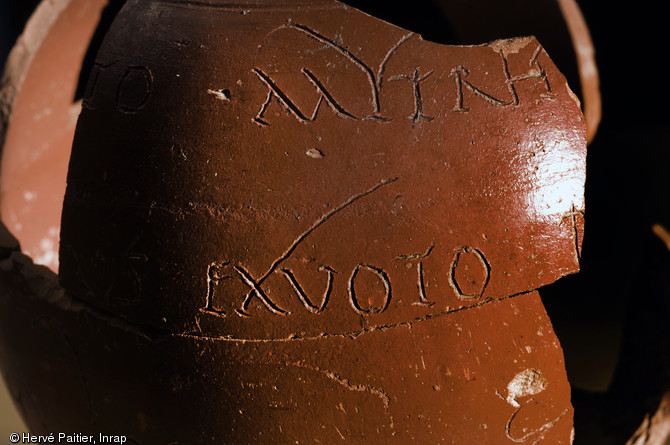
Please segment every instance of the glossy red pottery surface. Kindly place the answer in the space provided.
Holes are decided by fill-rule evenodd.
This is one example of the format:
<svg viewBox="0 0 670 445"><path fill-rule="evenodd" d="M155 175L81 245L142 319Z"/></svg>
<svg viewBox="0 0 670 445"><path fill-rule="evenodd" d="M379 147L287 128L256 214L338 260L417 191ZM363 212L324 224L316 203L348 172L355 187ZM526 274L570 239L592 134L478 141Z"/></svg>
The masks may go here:
<svg viewBox="0 0 670 445"><path fill-rule="evenodd" d="M3 261L3 367L10 387L21 388L22 411L33 430L124 431L135 443L335 443L340 441L394 443L572 443L572 410L561 350L536 289L578 269L583 227L585 127L578 101L535 38L508 39L479 46L443 46L334 1L243 3L130 0L116 18L98 53L84 96L72 150L60 237L60 280L15 251ZM12 359L19 344L30 367ZM23 331L20 342L8 342L6 333Z"/></svg>

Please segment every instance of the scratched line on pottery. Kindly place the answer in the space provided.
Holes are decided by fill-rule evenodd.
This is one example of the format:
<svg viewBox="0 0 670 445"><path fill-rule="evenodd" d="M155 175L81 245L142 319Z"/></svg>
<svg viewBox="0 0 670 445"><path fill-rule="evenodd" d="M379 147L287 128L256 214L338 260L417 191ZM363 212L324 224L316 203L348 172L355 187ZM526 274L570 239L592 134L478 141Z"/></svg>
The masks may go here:
<svg viewBox="0 0 670 445"><path fill-rule="evenodd" d="M291 366L316 372L323 375L333 381L350 391L368 393L379 398L382 404L384 411L388 417L390 422L390 427L394 428L394 420L390 409L391 399L389 393L382 388L362 383L355 383L339 374L335 372L315 366L311 366L301 362L288 362L284 364L287 367Z"/></svg>
<svg viewBox="0 0 670 445"><path fill-rule="evenodd" d="M116 303L128 306L136 306L142 304L142 267L150 262L148 256L135 248L139 238L135 238L129 245L121 257L119 264L96 251L88 256L77 251L70 245L63 245L63 256L68 255L74 263L75 274L85 293L89 297L104 301L108 304ZM117 263L123 267L116 267Z"/></svg>
<svg viewBox="0 0 670 445"><path fill-rule="evenodd" d="M383 91L383 83L386 66L402 45L412 37L413 33L406 34L393 45L382 59L376 71L344 45L305 25L288 23L277 28L267 35L283 30L294 30L331 48L346 58L365 74L370 87L372 110L368 115L363 117L354 115L341 100L337 100L320 79L309 68L302 66L300 71L320 95L311 113L300 110L295 101L260 67L254 67L251 71L268 89L268 95L251 121L263 127L272 125L265 118L265 114L274 99L301 123L308 124L316 121L320 107L324 101L337 116L344 119L365 120L373 120L379 122L390 122L394 118L382 112L380 98ZM550 99L554 98L547 75L539 60L542 48L538 45L529 62L529 71L524 75L513 77L509 71L507 57L502 50L498 50L501 60L501 68L504 75L504 84L509 92L509 98L498 98L468 79L470 71L466 66L457 65L448 72L448 76L454 79L454 88L455 105L450 111L466 113L471 110L466 101L466 92L492 106L499 107L519 106L520 102L516 85L520 82L529 80L542 81L545 91L540 97ZM416 66L410 73L392 76L388 81L406 81L412 84L414 111L406 117L411 118L413 125L431 121L436 117L425 113L424 108L425 101L421 89L421 83L434 74L434 69L422 74Z"/></svg>
<svg viewBox="0 0 670 445"><path fill-rule="evenodd" d="M381 181L377 184L365 191L352 196L336 207L322 216L317 220L294 240L284 253L274 260L264 275L257 280L242 266L234 266L236 272L250 288L250 289L241 305L236 311L240 316L249 316L248 309L249 305L254 297L258 298L271 312L280 315L288 315L288 312L282 309L267 297L266 293L262 290L261 285L279 266L282 263L290 257L295 250L308 236L331 218L346 208L352 205L359 200L373 193L383 187L395 182L399 178L390 178Z"/></svg>
<svg viewBox="0 0 670 445"><path fill-rule="evenodd" d="M135 237L125 251L123 256L126 268L131 280L132 290L131 294L124 293L117 297L116 299L119 303L131 305L137 305L141 302L142 292L142 282L140 278L141 276L139 269L145 264L149 262L148 256L136 249L139 237Z"/></svg>
<svg viewBox="0 0 670 445"><path fill-rule="evenodd" d="M235 280L249 288L241 305L234 311L241 317L248 318L254 316L250 311L250 305L253 299L259 300L265 309L275 315L286 316L292 314L269 297L269 287L263 288L261 280L256 280L243 265L229 261L221 261L210 264L207 269L207 292L204 306L200 308L200 312L220 317L227 316L226 312L215 306L215 299L228 298L230 294L217 295L216 290L225 280ZM348 296L349 305L355 314L365 316L380 314L388 310L393 297L392 283L395 279L384 268L369 264L359 263L351 271L345 287L342 291ZM468 246L456 248L446 277L458 300L481 300L490 280L490 266L481 250ZM316 297L308 296L302 284L292 269L284 267L273 272L283 275L306 310L314 314L318 314L326 310L334 289L335 275L339 272L327 265L320 265L316 270L325 274L324 289L319 305L315 304ZM469 293L464 292L456 277L459 267L466 269L461 258L465 255L470 255L477 259L482 268L483 278L471 284L477 289ZM417 262L417 300L410 304L431 308L435 303L427 298L423 262L433 251L434 247L432 244L424 255L401 255L396 258ZM361 276L367 274L383 288L382 302L376 306L369 303L369 307L365 307L360 303L365 300L357 289L357 283Z"/></svg>
<svg viewBox="0 0 670 445"><path fill-rule="evenodd" d="M144 107L151 93L153 84L153 76L150 69L145 66L130 66L123 75L120 80L117 87L115 103L117 110L125 114L132 114L136 113Z"/></svg>
<svg viewBox="0 0 670 445"><path fill-rule="evenodd" d="M94 63L88 82L85 88L82 100L82 106L87 109L92 110L96 109L95 98L100 89L106 88L98 88L100 83L111 82L114 93L114 106L116 110L124 114L135 114L145 107L154 88L154 78L150 68L142 65L128 65L123 72L117 71L123 67L121 60L116 60L105 64L98 62Z"/></svg>
<svg viewBox="0 0 670 445"><path fill-rule="evenodd" d="M282 106L288 110L296 119L303 123L315 121L322 104L324 100L334 113L339 117L360 120L359 118L344 109L314 74L305 67L301 71L314 86L319 94L319 98L310 116L305 115L290 98L287 94L282 91L270 77L259 68L251 69L268 88L268 94L266 100L261 107L258 113L253 119L254 122L262 126L271 125L264 120L264 115L273 98L276 98Z"/></svg>
<svg viewBox="0 0 670 445"><path fill-rule="evenodd" d="M574 203L573 203L571 207L571 211L562 216L561 220L559 225L562 225L565 220L568 219L570 220L572 227L572 232L574 249L575 261L578 264L580 260L579 235L577 227L577 221L576 217L579 216L583 219L584 217L584 212L576 209Z"/></svg>
<svg viewBox="0 0 670 445"><path fill-rule="evenodd" d="M519 413L524 406L531 406L533 401L532 397L522 406L516 409L507 422L505 426L505 434L507 438L516 443L522 443L527 441L533 439L535 444L539 443L545 436L570 410L566 409L560 413L557 417L551 420L539 427L528 432L523 437L516 437L511 434L512 424ZM527 431L524 427L524 432Z"/></svg>
<svg viewBox="0 0 670 445"><path fill-rule="evenodd" d="M455 292L458 298L464 300L481 298L489 282L491 269L489 264L484 255L480 250L467 246L465 246L457 249L453 258L448 276L450 285ZM485 274L484 280L483 280L479 291L471 293L464 293L456 278L456 271L458 267L462 254L471 254L478 260Z"/></svg>
<svg viewBox="0 0 670 445"><path fill-rule="evenodd" d="M424 121L432 121L435 117L423 115L423 102L420 87L420 83L433 74L432 70L420 77L418 68L415 69L412 77L405 75L391 77L389 80L403 80L411 82L413 86L415 109L414 113L408 117L413 120L414 124Z"/></svg>
<svg viewBox="0 0 670 445"><path fill-rule="evenodd" d="M419 301L412 304L416 305L422 305L431 307L436 303L429 300L426 295L425 283L424 279L423 268L423 263L419 262L417 265L417 285L419 292Z"/></svg>
<svg viewBox="0 0 670 445"><path fill-rule="evenodd" d="M348 283L348 293L350 303L356 313L360 315L367 315L385 312L391 302L391 283L384 269L369 265L359 264L353 270ZM355 288L355 279L361 271L366 271L373 274L382 282L385 289L384 301L382 305L378 307L373 307L366 309L361 306L356 295Z"/></svg>
<svg viewBox="0 0 670 445"><path fill-rule="evenodd" d="M305 114L300 111L285 93L281 91L274 81L259 68L253 68L252 70L270 90L265 102L261 105L259 113L251 120L257 124L266 126L270 124L263 120L263 116L272 98L276 97L283 106L289 110L293 116L303 123L315 121L320 104L324 99L339 117L361 120L373 120L384 122L391 120L380 113L380 101L379 96L382 88L383 76L386 64L400 47L415 34L408 33L392 46L382 60L376 74L373 69L344 46L305 25L297 24L285 24L272 31L270 34L282 30L296 30L336 51L348 59L366 75L371 91L371 98L373 109L371 113L361 119L348 112L334 100L323 84L304 66L301 71L318 90L320 98L312 114L312 118L307 118Z"/></svg>
<svg viewBox="0 0 670 445"><path fill-rule="evenodd" d="M96 61L93 66L83 94L82 103L82 107L91 110L96 109L93 100L97 91L98 83L103 72L119 62L119 59L111 63L105 64Z"/></svg>
<svg viewBox="0 0 670 445"><path fill-rule="evenodd" d="M411 33L404 36L392 47L389 50L381 62L379 71L376 75L372 69L344 46L339 44L333 40L328 38L321 33L307 26L300 24L287 24L277 29L294 29L323 44L327 45L348 59L361 69L365 74L369 82L371 88L372 100L374 109L372 114L365 118L384 121L388 119L380 115L380 104L379 95L382 85L381 85L384 66L401 45L409 39L413 34Z"/></svg>
<svg viewBox="0 0 670 445"><path fill-rule="evenodd" d="M188 338L196 340L203 340L242 343L284 343L298 341L310 341L334 338L346 338L355 339L362 335L375 332L401 328L411 328L414 324L436 319L448 315L479 308L531 293L532 291L525 291L511 295L497 298L490 298L454 308L448 307L444 310L432 313L422 316L416 316L409 320L379 325L368 325L360 329L338 333L327 333L323 332L315 335L304 335L292 334L286 337L269 337L265 338L249 337L244 337L232 335L212 335L206 334L201 331L194 331L170 334L179 337Z"/></svg>
<svg viewBox="0 0 670 445"><path fill-rule="evenodd" d="M306 294L297 280L293 271L287 268L280 269L287 279L303 304L309 311L316 314L324 310L328 302L333 286L334 275L337 271L327 266L320 266L318 270L327 272L328 276L326 286L321 302L319 306L314 305L310 299Z"/></svg>

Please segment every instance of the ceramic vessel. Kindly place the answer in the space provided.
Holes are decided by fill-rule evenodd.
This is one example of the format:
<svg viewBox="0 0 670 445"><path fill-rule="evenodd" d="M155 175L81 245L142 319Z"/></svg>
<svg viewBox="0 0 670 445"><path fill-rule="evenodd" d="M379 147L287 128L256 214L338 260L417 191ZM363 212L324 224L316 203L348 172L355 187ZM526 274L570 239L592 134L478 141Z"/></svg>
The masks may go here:
<svg viewBox="0 0 670 445"><path fill-rule="evenodd" d="M577 270L582 238L585 127L579 104L547 54L534 38L511 39L479 46L453 47L439 45L334 1L269 2L129 1L115 20L97 56L85 91L70 160L60 239L60 282L11 247L2 263L2 357L5 376L33 432L119 433L138 444L349 442L504 443L571 443L572 411L561 351L535 289Z"/></svg>

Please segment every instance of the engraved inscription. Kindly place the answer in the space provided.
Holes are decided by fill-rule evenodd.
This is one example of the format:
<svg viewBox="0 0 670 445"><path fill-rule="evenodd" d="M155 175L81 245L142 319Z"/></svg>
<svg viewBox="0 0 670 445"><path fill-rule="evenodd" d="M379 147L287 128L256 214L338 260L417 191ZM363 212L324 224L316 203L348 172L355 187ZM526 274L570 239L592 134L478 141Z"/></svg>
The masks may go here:
<svg viewBox="0 0 670 445"><path fill-rule="evenodd" d="M105 91L113 92L114 96L109 98L113 103L116 110L125 114L135 114L145 106L152 92L154 80L151 70L147 66L135 65L125 66L118 60L111 63L105 64L97 62L93 65L89 79L83 94L82 107L89 110L94 110L98 107L95 102L98 95L102 98L108 98L104 95Z"/></svg>
<svg viewBox="0 0 670 445"><path fill-rule="evenodd" d="M281 255L274 260L266 272L259 278L254 278L250 272L241 264L231 266L235 276L250 289L244 298L241 305L234 310L240 317L248 317L252 315L249 311L250 304L257 298L271 313L278 315L289 315L290 312L282 308L270 298L262 286L266 279L274 273L284 261L288 259L299 245L313 232L341 211L383 187L395 182L398 178L389 178L381 181L367 190L352 196L339 205L323 215L318 219L306 230L300 234L296 238ZM332 281L335 270L326 266L322 266L328 277L325 293L320 306L316 306L306 295L289 269L285 268L278 270L285 275L303 303L319 312L325 308L332 288ZM212 279L223 276L219 269L223 267L230 267L231 263L227 261L209 264L207 274L208 292L206 298L205 305L200 311L216 315L217 310L213 308L214 291L221 278ZM213 273L212 267L217 268Z"/></svg>
<svg viewBox="0 0 670 445"><path fill-rule="evenodd" d="M509 71L507 58L502 51L499 52L506 81L507 87L510 93L510 98L507 100L497 98L471 83L465 79L469 74L468 69L460 65L452 69L450 73L450 77L454 77L456 85L456 104L452 111L457 112L467 112L471 109L464 105L464 87L478 97L495 106L516 106L520 104L518 93L515 85L519 82L530 80L540 80L543 84L546 92L541 95L545 98L554 98L546 72L539 62L539 57L542 48L538 45L529 63L531 69L527 74L515 77L511 76Z"/></svg>
<svg viewBox="0 0 670 445"><path fill-rule="evenodd" d="M429 300L426 295L423 266L423 259L427 258L432 252L434 248L434 244L431 243L425 253L421 254L400 255L397 259L402 260L420 260L417 264L416 268L417 272L417 286L419 294L419 301L411 303L414 305L418 305L431 307L436 303Z"/></svg>
<svg viewBox="0 0 670 445"><path fill-rule="evenodd" d="M125 114L134 114L144 107L150 95L153 83L153 77L150 69L144 66L131 66L126 71L119 82L116 94L116 109Z"/></svg>
<svg viewBox="0 0 670 445"><path fill-rule="evenodd" d="M413 76L402 75L389 78L390 81L399 80L403 80L411 82L413 86L415 109L414 113L408 117L416 124L425 121L431 121L435 118L432 116L428 116L423 113L423 102L420 87L420 83L425 80L433 74L432 70L420 77L418 68L415 68Z"/></svg>
<svg viewBox="0 0 670 445"><path fill-rule="evenodd" d="M251 290L246 296L240 308L236 309L236 312L240 315L246 317L250 316L248 309L249 305L255 296L265 305L265 306L269 311L278 315L287 315L291 313L284 310L271 300L268 297L261 287L261 280L257 280L252 277L249 272L245 270L242 266L235 266L234 269L239 274L243 281L249 286Z"/></svg>
<svg viewBox="0 0 670 445"><path fill-rule="evenodd" d="M138 267L148 262L148 258L145 254L138 252L127 252L125 257L126 261L126 265L132 282L132 296L120 296L116 299L121 303L132 305L140 304L142 292L142 284L139 272L138 271Z"/></svg>
<svg viewBox="0 0 670 445"><path fill-rule="evenodd" d="M65 245L64 251L71 256L75 266L76 274L78 281L87 295L104 299L107 303L110 299L112 294L112 290L116 282L116 276L108 263L107 259L101 252L97 251L86 257L77 251L70 245Z"/></svg>
<svg viewBox="0 0 670 445"><path fill-rule="evenodd" d="M359 264L354 269L349 279L348 286L349 301L355 312L361 315L367 315L380 313L385 311L389 306L391 299L391 284L386 272L382 269L369 265ZM360 300L362 298L356 294L355 287L356 279L361 271L371 273L383 284L385 293L382 304L376 307L371 305L367 308L362 307Z"/></svg>
<svg viewBox="0 0 670 445"><path fill-rule="evenodd" d="M313 122L317 117L321 105L325 101L327 104L336 115L343 118L358 119L357 117L347 111L338 103L314 74L306 68L301 69L303 73L315 87L320 96L310 116L304 114L288 96L278 88L276 84L268 75L258 68L252 70L268 88L268 95L264 103L258 113L253 119L254 122L262 126L267 126L271 124L264 120L264 116L273 98L276 98L282 106L292 114L295 118L301 122Z"/></svg>
<svg viewBox="0 0 670 445"><path fill-rule="evenodd" d="M106 304L121 304L127 306L135 306L140 304L142 299L142 279L145 265L149 263L149 257L136 249L139 238L134 238L125 249L118 252L113 255L105 255L100 249L85 253L77 250L72 245L63 245L63 255L69 255L75 267L75 275L81 288L77 291Z"/></svg>
<svg viewBox="0 0 670 445"><path fill-rule="evenodd" d="M338 42L325 36L321 33L304 25L288 23L279 27L271 33L283 30L295 30L333 50L343 56L365 74L369 84L372 109L366 116L357 116L348 110L341 97L338 101L322 81L306 66L299 69L320 96L311 112L300 110L295 103L268 74L258 67L251 70L268 89L268 93L258 112L252 121L261 126L271 125L265 118L266 111L274 99L301 123L310 123L316 120L321 105L325 102L335 115L343 119L366 120L374 120L378 122L389 122L394 118L383 112L381 102L386 67L391 58L397 53L398 49L415 34L410 33L405 35L388 50L376 71L355 54L342 41ZM454 79L455 106L450 111L466 113L470 111L468 95L481 99L492 106L501 107L518 106L520 102L517 86L520 82L529 81L541 82L545 91L539 95L543 98L554 99L547 74L539 59L542 49L538 45L530 60L528 73L514 77L510 74L507 56L502 49L498 51L501 61L501 69L504 76L503 84L509 92L509 97L497 97L469 79L470 69L463 65L457 65L445 73ZM406 81L412 84L414 110L408 117L414 125L432 121L435 117L425 113L421 84L435 73L433 69L421 74L417 66L412 73L392 76L388 81Z"/></svg>
<svg viewBox="0 0 670 445"><path fill-rule="evenodd" d="M242 265L232 266L230 261L212 263L208 268L207 283L207 293L204 307L199 308L200 312L219 317L227 317L226 312L215 305L217 290L223 280L234 279L248 287L250 291L245 295L242 304L234 311L241 317L251 317L250 306L255 299L259 300L268 311L276 315L286 316L292 314L268 297L268 293L260 284L260 280L254 278ZM349 303L355 312L360 315L380 314L388 308L392 298L390 277L383 269L369 265L359 264L353 270L348 282ZM319 302L314 298L309 297L293 272L287 268L282 268L274 272L284 276L305 309L314 314L322 313L327 307L334 288L334 277L337 272L329 266L320 266L317 270L326 274L324 291ZM379 284L378 288L382 290L381 302L375 306L370 295L361 295L360 288L355 284L366 274ZM226 274L225 269L234 271L235 275Z"/></svg>
<svg viewBox="0 0 670 445"><path fill-rule="evenodd" d="M339 205L322 216L294 240L284 253L274 260L267 271L259 279L254 280L248 272L241 265L234 268L251 289L245 298L240 308L235 311L241 316L250 316L248 310L250 302L256 297L260 299L266 307L273 313L283 315L288 315L288 312L282 309L268 298L267 294L262 290L261 286L266 279L286 260L290 257L295 250L309 235L333 217L344 209L352 205L359 200L371 194L379 189L396 181L398 178L389 178L381 181L369 189L365 191L352 196Z"/></svg>
<svg viewBox="0 0 670 445"><path fill-rule="evenodd" d="M142 290L141 269L148 261L148 257L144 253L137 251L136 247L139 241L139 237L136 237L127 247L123 255L127 274L124 281L128 282L131 291L123 292L118 292L118 290L114 293L116 297L116 301L122 304L129 305L137 305L141 302Z"/></svg>
<svg viewBox="0 0 670 445"><path fill-rule="evenodd" d="M326 288L323 295L320 306L316 306L306 294L298 282L291 270L287 268L280 269L281 273L283 273L291 285L305 307L312 313L318 313L324 310L327 304L333 287L334 269L327 266L321 266L318 270L327 272L327 279Z"/></svg>
<svg viewBox="0 0 670 445"><path fill-rule="evenodd" d="M480 250L468 246L464 246L456 250L448 276L450 284L459 299L466 300L472 300L481 298L488 284L490 277L490 267L484 255ZM466 293L462 290L463 288L459 283L456 276L463 255L470 255L475 257L480 265L484 274L484 278L480 282L476 291L470 293ZM471 283L475 285L477 283Z"/></svg>
<svg viewBox="0 0 670 445"><path fill-rule="evenodd" d="M574 203L571 205L571 210L562 216L559 226L563 224L566 219L569 219L571 224L574 247L575 262L579 263L580 259L579 234L577 228L577 221L576 217L579 216L583 219L584 217L584 212L576 209Z"/></svg>
<svg viewBox="0 0 670 445"><path fill-rule="evenodd" d="M381 115L379 94L381 89L383 72L385 66L392 54L396 52L399 47L411 37L413 33L408 34L402 37L386 54L381 63L376 76L372 69L355 55L345 46L337 43L333 40L326 37L320 33L304 25L298 24L287 24L279 28L284 28L295 29L305 34L309 37L332 48L358 66L365 74L370 84L372 97L373 109L373 113L363 119L372 119L382 121L389 120Z"/></svg>
<svg viewBox="0 0 670 445"><path fill-rule="evenodd" d="M423 263L419 262L417 265L418 284L419 296L419 301L412 304L419 305L424 305L430 307L436 303L430 301L426 296L426 292L425 287L423 269Z"/></svg>
<svg viewBox="0 0 670 445"><path fill-rule="evenodd" d="M285 108L298 120L303 123L313 122L316 118L321 104L325 101L334 113L339 117L360 120L375 120L381 122L387 122L391 120L381 114L380 97L380 92L382 88L383 76L386 64L399 47L415 34L410 33L402 37L387 53L382 60L376 74L373 69L354 54L345 46L304 25L298 24L287 24L279 27L274 32L288 29L298 31L336 51L350 61L364 73L368 80L370 86L372 107L371 113L361 118L354 115L346 110L344 106L340 104L326 88L324 84L307 68L303 67L301 71L321 96L310 116L302 112L288 96L276 84L270 77L259 68L251 69L268 88L268 94L258 113L251 121L262 126L270 126L263 118L274 96L284 108Z"/></svg>
<svg viewBox="0 0 670 445"><path fill-rule="evenodd" d="M214 293L219 284L223 280L230 279L233 277L225 274L223 269L231 263L228 262L216 262L208 265L207 276L207 293L205 306L199 309L201 312L208 313L217 316L225 317L226 315L225 311L218 309L214 306Z"/></svg>
<svg viewBox="0 0 670 445"><path fill-rule="evenodd" d="M305 75L314 86L320 95L320 97L315 108L312 116L312 120L315 120L321 103L325 100L334 113L341 118L358 119L357 117L347 111L339 104L335 100L322 83L311 71L306 68L302 68L301 72Z"/></svg>
<svg viewBox="0 0 670 445"><path fill-rule="evenodd" d="M241 317L250 317L249 306L254 299L258 299L272 313L279 315L286 315L290 313L282 308L268 297L267 293L263 290L262 285L267 278L276 271L283 262L288 259L299 245L313 232L338 213L381 188L395 182L398 178L389 178L381 181L366 191L353 195L338 206L323 215L293 241L286 251L273 261L269 268L260 278L256 279L240 264L232 267L238 277L250 290L245 296L241 305L234 311ZM311 311L321 312L326 307L332 288L334 269L323 265L323 270L327 272L328 277L325 291L321 305L316 306L306 295L290 270L285 268L279 270L285 275L303 303ZM207 277L207 285L208 289L204 308L199 309L203 312L221 316L221 311L213 307L214 292L223 275L221 268L230 266L230 262L213 263L208 266Z"/></svg>
<svg viewBox="0 0 670 445"><path fill-rule="evenodd" d="M457 66L450 72L449 76L455 78L456 86L456 106L451 110L455 112L465 112L470 111L470 108L464 106L464 101L463 88L464 86L477 96L478 96L495 106L504 106L509 105L513 102L506 102L496 98L482 90L463 78L469 76L469 71L463 66Z"/></svg>
<svg viewBox="0 0 670 445"><path fill-rule="evenodd" d="M86 85L84 91L82 101L82 107L91 110L95 109L95 106L93 102L93 98L96 92L101 73L118 62L116 61L109 64L102 64L98 62L95 62L92 68L90 73L89 80Z"/></svg>
<svg viewBox="0 0 670 445"><path fill-rule="evenodd" d="M214 262L208 266L207 279L207 293L204 306L200 308L200 312L220 317L227 317L226 312L215 305L215 301L217 297L217 291L224 280L236 280L251 289L244 297L242 304L234 310L239 316L250 317L249 308L254 299L258 299L268 311L277 315L289 315L290 312L282 308L268 296L268 292L261 287L261 280L254 278L247 269L240 265L233 266L230 261ZM326 273L326 282L324 292L318 305L306 293L293 272L287 268L282 268L274 271L284 276L295 292L298 298L308 311L316 314L324 310L328 304L333 288L335 270L328 266L320 266L318 270Z"/></svg>
<svg viewBox="0 0 670 445"><path fill-rule="evenodd" d="M250 289L244 296L242 303L235 311L239 316L247 318L253 315L250 311L251 304L255 299L272 314L286 316L292 313L269 297L270 288L261 286L268 277L255 278L242 264L233 265L232 261L223 261L210 264L207 271L207 293L204 307L200 308L200 312L224 318L227 314L214 304L217 298L230 298L230 293L223 292L217 297L217 290L224 280L233 279ZM392 277L383 268L364 263L360 263L352 269L344 289L348 295L349 305L357 315L367 316L384 313L389 308L393 298L392 289ZM462 300L475 300L481 298L488 284L490 277L490 268L483 254L480 250L467 246L456 250L448 272L448 279L455 296ZM276 274L284 277L295 295L306 310L313 314L320 314L327 309L335 288L335 277L337 273L331 266L323 265L314 269L325 274L323 292L320 297L308 295L294 271L286 267L270 269ZM427 298L424 274L424 262L433 252L435 244L431 244L424 253L397 256L396 260L416 261L417 287L418 298L410 305L431 308L437 303ZM467 293L459 282L457 276L460 268L466 269L471 267L467 264L480 264L482 279L477 282L466 283L471 289L474 285L475 291Z"/></svg>

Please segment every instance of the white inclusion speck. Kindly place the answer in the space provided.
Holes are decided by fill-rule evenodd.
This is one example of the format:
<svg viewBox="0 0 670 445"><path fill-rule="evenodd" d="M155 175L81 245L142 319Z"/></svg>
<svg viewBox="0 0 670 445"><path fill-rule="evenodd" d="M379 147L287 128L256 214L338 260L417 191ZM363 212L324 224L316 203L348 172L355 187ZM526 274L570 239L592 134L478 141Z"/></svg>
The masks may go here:
<svg viewBox="0 0 670 445"><path fill-rule="evenodd" d="M308 148L305 153L309 156L313 158L318 159L322 158L325 156L323 152L320 149L316 148Z"/></svg>
<svg viewBox="0 0 670 445"><path fill-rule="evenodd" d="M58 253L56 248L57 244L50 238L44 238L41 240L40 245L41 254L35 256L34 260L35 264L39 264L47 266L54 268L58 268ZM26 253L30 254L29 252Z"/></svg>
<svg viewBox="0 0 670 445"><path fill-rule="evenodd" d="M39 121L44 117L49 116L52 112L53 111L49 108L45 108L40 112L33 116L34 121L38 122Z"/></svg>
<svg viewBox="0 0 670 445"><path fill-rule="evenodd" d="M526 349L527 353L531 353L532 352L532 348L529 346L525 346L525 351Z"/></svg>
<svg viewBox="0 0 670 445"><path fill-rule="evenodd" d="M58 265L58 258L56 252L52 251L48 251L34 259L34 263L43 265L48 266L54 266L54 267Z"/></svg>
<svg viewBox="0 0 670 445"><path fill-rule="evenodd" d="M24 199L29 202L34 200L36 197L36 192L31 191L28 191L24 192Z"/></svg>
<svg viewBox="0 0 670 445"><path fill-rule="evenodd" d="M53 250L54 244L53 240L49 238L46 237L41 240L40 245L40 247L44 252Z"/></svg>
<svg viewBox="0 0 670 445"><path fill-rule="evenodd" d="M537 370L529 368L516 374L507 386L508 394L506 401L513 406L518 408L520 406L516 399L522 397L539 394L546 389L548 382L541 372Z"/></svg>
<svg viewBox="0 0 670 445"><path fill-rule="evenodd" d="M14 225L14 229L16 232L20 232L21 231L23 226L21 225L23 224L17 223Z"/></svg>
<svg viewBox="0 0 670 445"><path fill-rule="evenodd" d="M56 226L53 226L49 228L48 233L50 237L55 237L59 236L60 230L60 228Z"/></svg>
<svg viewBox="0 0 670 445"><path fill-rule="evenodd" d="M226 89L209 89L208 88L207 93L213 95L218 99L224 101L230 101L230 91Z"/></svg>

